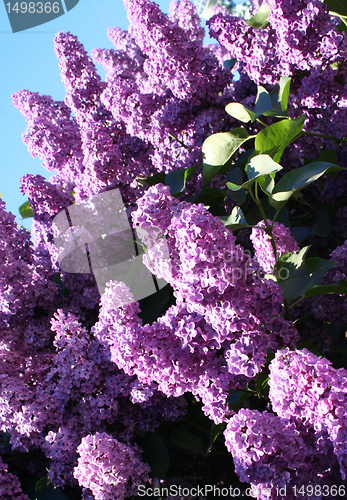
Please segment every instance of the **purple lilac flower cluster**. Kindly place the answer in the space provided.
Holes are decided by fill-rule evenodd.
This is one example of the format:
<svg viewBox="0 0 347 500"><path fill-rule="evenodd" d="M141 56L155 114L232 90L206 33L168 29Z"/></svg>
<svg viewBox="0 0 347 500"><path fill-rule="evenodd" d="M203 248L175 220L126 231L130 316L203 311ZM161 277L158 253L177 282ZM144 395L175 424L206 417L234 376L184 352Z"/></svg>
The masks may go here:
<svg viewBox="0 0 347 500"><path fill-rule="evenodd" d="M203 206L178 201L169 195L169 188L159 184L150 188L138 203L138 209L132 215L139 237L148 248L144 260L149 269L159 277L165 278L173 288L176 299L176 306L171 307L166 314L151 325L142 326L139 316L139 307L133 300L129 289L120 283L112 283L102 297L99 321L92 330L101 343L110 348L112 360L130 375L136 375L144 383L156 382L165 394L177 396L189 391L203 399L205 412L218 423L222 421L228 412L226 402L228 391L258 373L265 362L267 350L284 345L292 345L297 339L297 333L291 322L277 316L281 308L281 294L277 285L270 280L259 281L254 275L252 259L240 247L235 245L235 236L223 226L218 218L212 216ZM261 296L268 299L267 303L258 301ZM163 245L164 241L168 244L168 252ZM224 349L224 356L219 354L220 349ZM168 240L159 237L161 232Z"/></svg>
<svg viewBox="0 0 347 500"><path fill-rule="evenodd" d="M0 492L2 500L29 500L29 497L25 494L23 494L18 478L14 475L8 471L8 466L2 462L0 457Z"/></svg>
<svg viewBox="0 0 347 500"><path fill-rule="evenodd" d="M69 311L69 302L59 294L58 285L51 280L48 263L37 255L26 230L17 228L12 214L5 213L3 202L1 206L2 234L3 246L1 250L1 408L0 417L1 431L11 433L10 447L26 453L33 446L40 447L51 462L49 476L55 484L62 485L73 480L72 469L77 459L76 449L82 437L91 432L105 429L111 423L118 426L120 436L129 439L136 429L152 430L163 421L177 418L184 410L184 401L169 399L159 393L155 384L145 385L119 371L109 359L109 355L70 312L56 311L58 305ZM72 309L83 311L72 301ZM42 314L37 315L38 307Z"/></svg>
<svg viewBox="0 0 347 500"><path fill-rule="evenodd" d="M242 482L250 483L253 496L261 500L284 498L295 498L295 493L303 484L314 486L325 486L339 480L336 468L336 459L332 458L332 447L323 432L314 434L312 429L308 429L303 425L289 418L275 415L266 411L251 410L246 408L241 410L235 415L231 417L224 432L226 447L233 456L236 471ZM320 499L320 495L313 494L306 496L304 492L301 497Z"/></svg>
<svg viewBox="0 0 347 500"><path fill-rule="evenodd" d="M269 236L265 230L266 226L264 221L260 221L252 230L250 238L251 241L255 250L255 258L266 273L273 273L276 260ZM273 227L272 221L268 219L267 222L270 228L272 225L272 232L274 242L276 246L277 256L280 257L288 252L294 253L300 249L297 243L290 233L290 229L286 227L282 223L274 222ZM263 230L259 228L265 228Z"/></svg>
<svg viewBox="0 0 347 500"><path fill-rule="evenodd" d="M116 439L106 433L95 433L97 434L85 436L77 449L79 455L78 464L74 471L75 478L78 479L80 485L91 490L94 496L95 500L104 500L123 499L136 493L139 485L144 483L148 479L149 465L142 462L139 451L136 445L130 446L120 442Z"/></svg>
<svg viewBox="0 0 347 500"><path fill-rule="evenodd" d="M146 191L136 179L202 164L201 144L211 134L232 129L236 123L223 109L231 99L253 107L258 82L270 87L282 76L293 76L289 110L292 118L307 112L305 129L324 137L298 141L284 153L285 168L303 165L304 157L316 159L331 133L338 141L347 134L346 37L320 0L264 0L270 7L269 26L260 31L222 12L210 19L210 32L221 44L203 47L204 32L193 5L187 0L173 0L168 17L150 0L124 1L131 24L128 32L114 27L108 32L115 49L95 50L91 56L108 71L104 82L78 38L69 33L59 33L54 40L66 96L64 103L26 90L14 94L14 103L29 123L23 137L32 155L41 157L45 169L56 172L48 181L39 175L24 175L21 188L28 197L34 213L32 240L0 203L0 383L0 431L10 433L10 448L24 454L39 450L50 461L49 478L57 486L80 483L83 500L123 498L134 495L138 485L148 480L149 466L142 461L138 437L182 416L188 407L184 395L190 393L201 403L204 414L216 424L227 423L224 437L241 481L272 490L268 493L254 493L259 499L275 498L279 487L307 484L335 484L347 475L346 385L347 372L305 350L295 351L300 336L293 323L284 317L284 301L279 285L258 275L259 267L272 274L276 259L263 221L250 234L255 252L254 258L236 243L236 236L203 205L184 201L203 186L198 169L180 197L171 196L169 187L158 183ZM158 280L165 279L173 292L174 303L150 323L140 319L143 312L124 282L110 281L101 299L93 276L59 271L51 219L71 205L119 187L137 236L146 249L142 261ZM276 414L254 408L253 398L236 414L228 405L230 391L261 395L259 407L266 396L256 377L266 374L269 351L277 353L270 366L270 401ZM329 296L324 305L316 298L306 303L317 319L345 321L345 299ZM287 227L277 222L273 223L273 237L278 256L300 249ZM4 498L26 500L15 477L0 460L0 492ZM346 278L346 243L330 255L339 264L326 275L324 283ZM325 200L344 195L346 183L341 181L335 190L331 179L318 196ZM236 83L222 62L236 56L240 79ZM339 164L345 164L344 144L338 150ZM261 127L254 123L252 133Z"/></svg>
<svg viewBox="0 0 347 500"><path fill-rule="evenodd" d="M208 22L211 35L236 58L244 63L246 71L257 84L272 84L276 82L279 76L292 76L297 70L306 71L311 70L318 66L325 67L338 60L343 61L346 48L344 36L336 31L338 21L329 16L327 5L318 0L310 2L306 0L296 0L287 5L279 0L266 0L262 3L269 5L269 26L261 30L251 27L239 18L221 14L212 17Z"/></svg>
<svg viewBox="0 0 347 500"><path fill-rule="evenodd" d="M306 117L304 129L316 134L320 134L321 138L306 136L304 141L291 146L285 156L284 168L292 168L293 158L287 154L291 150L296 162L303 163L303 157L316 159L325 143L327 148L332 149L336 143L329 138L342 139L347 133L346 56L347 41L346 34L337 30L339 18L329 15L327 4L320 1L296 0L287 4L281 0L266 0L262 3L269 5L269 26L263 29L254 28L246 24L242 19L233 17L226 13L220 13L209 20L210 35L218 40L223 48L229 53L229 57L234 57L238 60L240 75L246 74L255 83L265 85L270 90L280 76L292 76L292 93L289 103L290 117L297 117L305 113ZM327 179L325 190L316 194L326 203L346 194L346 180L343 174L338 183L335 179ZM345 143L338 147L338 161L341 166L346 166Z"/></svg>
<svg viewBox="0 0 347 500"><path fill-rule="evenodd" d="M311 425L316 432L325 432L333 445L333 449L339 464L342 478L346 480L347 466L347 429L345 416L347 405L347 371L343 368L335 369L331 366L331 362L324 358L320 358L306 349L294 351L287 349L277 352L275 357L270 366L270 391L269 395L273 408L281 418L290 418L298 421L306 425Z"/></svg>

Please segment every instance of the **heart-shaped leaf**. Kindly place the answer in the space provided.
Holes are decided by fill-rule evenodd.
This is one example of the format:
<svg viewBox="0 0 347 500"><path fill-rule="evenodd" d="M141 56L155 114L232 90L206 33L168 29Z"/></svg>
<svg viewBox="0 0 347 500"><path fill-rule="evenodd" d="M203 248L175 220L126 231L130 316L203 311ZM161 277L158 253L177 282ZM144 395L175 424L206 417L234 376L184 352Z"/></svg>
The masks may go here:
<svg viewBox="0 0 347 500"><path fill-rule="evenodd" d="M286 146L288 146L301 132L305 121L306 115L303 115L295 120L288 119L275 123L265 128L258 133L255 139L255 150L261 153L269 154L276 162L280 161L281 156Z"/></svg>
<svg viewBox="0 0 347 500"><path fill-rule="evenodd" d="M247 222L243 213L240 207L234 207L231 213L228 217L221 217L221 220L226 227L231 230L236 230L245 227L251 227Z"/></svg>
<svg viewBox="0 0 347 500"><path fill-rule="evenodd" d="M155 174L152 176L146 178L142 178L138 177L137 182L141 185L146 186L150 186L155 185L161 183L165 183L166 174L164 172L160 172L160 173Z"/></svg>
<svg viewBox="0 0 347 500"><path fill-rule="evenodd" d="M327 294L342 294L347 295L347 280L342 279L335 283L326 285L318 285L314 286L304 293L304 297L306 298L318 295Z"/></svg>
<svg viewBox="0 0 347 500"><path fill-rule="evenodd" d="M199 165L185 169L181 169L167 173L165 179L165 184L169 186L171 195L173 195L184 191L186 184L187 180L192 176L194 172L198 169Z"/></svg>
<svg viewBox="0 0 347 500"><path fill-rule="evenodd" d="M272 107L272 102L270 94L268 93L264 87L260 86L258 86L257 90L257 94L256 98L254 111L257 117L260 116L271 109Z"/></svg>
<svg viewBox="0 0 347 500"><path fill-rule="evenodd" d="M284 175L274 188L271 195L270 200L271 205L278 208L282 205L297 191L302 189L322 176L323 174L331 172L336 172L347 169L327 162L313 162L304 166L291 171Z"/></svg>
<svg viewBox="0 0 347 500"><path fill-rule="evenodd" d="M268 18L270 10L270 6L267 4L263 3L260 7L256 14L249 19L246 23L248 25L258 29L262 29L267 27L268 26L269 26Z"/></svg>
<svg viewBox="0 0 347 500"><path fill-rule="evenodd" d="M257 117L256 113L253 112L249 110L246 107L239 103L235 102L236 103L230 103L225 107L225 111L231 116L236 119L242 121L243 123L254 122Z"/></svg>
<svg viewBox="0 0 347 500"><path fill-rule="evenodd" d="M205 447L200 438L188 432L179 430L177 427L173 427L170 438L170 440L173 445L186 450L205 456L207 451Z"/></svg>
<svg viewBox="0 0 347 500"><path fill-rule="evenodd" d="M289 256L282 256L276 266L276 272L278 275L278 282L283 294L284 299L291 300L296 298L302 295L310 289L321 282L325 273L335 265L335 262L325 260L318 257L313 257L303 261L309 247L305 247L298 252Z"/></svg>
<svg viewBox="0 0 347 500"><path fill-rule="evenodd" d="M251 185L255 182L255 180L261 176L264 176L268 174L274 173L282 169L280 165L272 160L272 158L268 155L258 155L251 158L251 159L246 167L246 172L249 180L240 185L231 182L227 182L227 186L231 191L236 191L242 188L249 189Z"/></svg>
<svg viewBox="0 0 347 500"><path fill-rule="evenodd" d="M166 472L170 466L170 457L167 449L164 444L163 440L160 435L155 432L148 432L145 437L143 447L145 455L146 460L151 468L151 472L153 476L159 479L164 479Z"/></svg>
<svg viewBox="0 0 347 500"><path fill-rule="evenodd" d="M19 212L22 217L22 219L25 219L33 217L34 215L32 208L30 207L30 203L31 202L27 201L19 207Z"/></svg>
<svg viewBox="0 0 347 500"><path fill-rule="evenodd" d="M214 134L207 138L202 145L203 159L203 187L206 187L210 182L223 168L242 144L254 136L250 136L244 128L240 127L228 132Z"/></svg>

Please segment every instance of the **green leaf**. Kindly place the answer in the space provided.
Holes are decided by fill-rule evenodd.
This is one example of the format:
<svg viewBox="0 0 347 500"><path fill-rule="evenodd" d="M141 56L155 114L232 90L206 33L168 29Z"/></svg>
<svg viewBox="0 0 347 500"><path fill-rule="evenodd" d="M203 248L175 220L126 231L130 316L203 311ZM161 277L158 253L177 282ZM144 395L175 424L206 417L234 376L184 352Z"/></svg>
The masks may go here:
<svg viewBox="0 0 347 500"><path fill-rule="evenodd" d="M6 432L0 432L0 451L1 453L1 449L6 447L9 443L11 438L11 434Z"/></svg>
<svg viewBox="0 0 347 500"><path fill-rule="evenodd" d="M231 213L228 217L222 217L220 218L223 223L228 229L232 230L236 230L245 227L251 227L247 222L243 213L240 207L234 207Z"/></svg>
<svg viewBox="0 0 347 500"><path fill-rule="evenodd" d="M258 86L256 99L255 104L255 108L253 112L241 104L239 103L229 103L225 108L226 112L232 117L241 121L245 123L252 122L252 123L260 116L271 109L272 105L271 97L264 87Z"/></svg>
<svg viewBox="0 0 347 500"><path fill-rule="evenodd" d="M268 18L270 10L270 6L267 4L263 3L256 14L249 19L246 23L248 25L258 29L262 29L267 27L269 25Z"/></svg>
<svg viewBox="0 0 347 500"><path fill-rule="evenodd" d="M255 138L255 150L261 153L267 154L273 158L276 162L280 161L281 156L286 146L287 146L301 133L305 120L306 115L303 115L295 120L287 119L273 124L260 131Z"/></svg>
<svg viewBox="0 0 347 500"><path fill-rule="evenodd" d="M30 207L30 203L31 202L27 201L19 207L19 212L22 217L22 219L25 219L33 217L34 215L32 208Z"/></svg>
<svg viewBox="0 0 347 500"><path fill-rule="evenodd" d="M238 185L242 184L242 183L244 176L244 172L238 167L234 167L228 172L226 177L227 179L227 181L234 183Z"/></svg>
<svg viewBox="0 0 347 500"><path fill-rule="evenodd" d="M67 496L63 492L60 488L56 488L49 480L48 477L40 478L36 483L35 488L35 500L69 500Z"/></svg>
<svg viewBox="0 0 347 500"><path fill-rule="evenodd" d="M246 168L246 172L249 180L254 180L258 177L277 172L282 169L282 166L275 162L269 155L265 154L259 154L261 155L254 156L249 162Z"/></svg>
<svg viewBox="0 0 347 500"><path fill-rule="evenodd" d="M185 169L181 169L174 171L168 173L165 178L165 184L169 186L171 195L173 195L184 191L186 184L187 180L194 174L194 172L198 169L199 165Z"/></svg>
<svg viewBox="0 0 347 500"><path fill-rule="evenodd" d="M303 226L297 226L293 228L292 227L291 233L295 240L299 243L300 243L306 239L308 237L312 235L312 231L311 228Z"/></svg>
<svg viewBox="0 0 347 500"><path fill-rule="evenodd" d="M329 329L332 335L333 342L330 346L330 351L341 354L347 354L347 335L346 331L347 327L346 323L339 324L333 323L329 325Z"/></svg>
<svg viewBox="0 0 347 500"><path fill-rule="evenodd" d="M254 136L250 136L244 128L240 127L228 132L214 134L207 138L202 145L202 149L204 161L203 166L203 187L206 187L217 174L221 172L223 166L227 163L242 144Z"/></svg>
<svg viewBox="0 0 347 500"><path fill-rule="evenodd" d="M249 110L246 107L239 103L235 102L236 103L230 103L225 107L225 111L232 117L245 123L247 123L251 121L253 123L257 117L256 113L253 112Z"/></svg>
<svg viewBox="0 0 347 500"><path fill-rule="evenodd" d="M260 396L266 387L267 387L269 379L269 369L265 366L262 371L257 374L255 381L255 388L259 396Z"/></svg>
<svg viewBox="0 0 347 500"><path fill-rule="evenodd" d="M143 448L146 460L150 466L152 475L158 479L165 479L165 475L170 466L170 458L169 453L160 435L154 432L148 432L145 437L144 442Z"/></svg>
<svg viewBox="0 0 347 500"><path fill-rule="evenodd" d="M331 227L329 221L326 216L325 213L319 210L320 211L317 211L313 219L313 221L311 227L312 233L321 237L327 237L330 233L331 231Z"/></svg>
<svg viewBox="0 0 347 500"><path fill-rule="evenodd" d="M267 155L258 155L251 158L251 159L246 167L246 172L249 179L240 185L231 182L227 182L227 186L231 191L236 191L242 188L249 189L252 184L261 176L264 176L268 174L274 173L282 169L282 166L277 163L273 161L271 157Z"/></svg>
<svg viewBox="0 0 347 500"><path fill-rule="evenodd" d="M155 185L159 183L165 183L165 179L166 175L164 172L159 172L161 173L154 174L153 176L145 178L141 178L139 177L137 178L137 182L141 185L145 185L150 186Z"/></svg>
<svg viewBox="0 0 347 500"><path fill-rule="evenodd" d="M270 94L268 93L264 87L260 86L258 86L257 90L257 94L256 98L254 111L256 115L256 117L260 116L271 109L272 107L272 102Z"/></svg>
<svg viewBox="0 0 347 500"><path fill-rule="evenodd" d="M324 162L314 162L289 172L282 177L273 190L270 199L270 203L274 206L278 207L285 203L293 194L294 192L302 189L319 178L326 173L343 170L347 170L346 168L343 168L333 164Z"/></svg>
<svg viewBox="0 0 347 500"><path fill-rule="evenodd" d="M328 4L329 10L342 16L347 16L347 5L345 1L346 0L325 0L324 3Z"/></svg>
<svg viewBox="0 0 347 500"><path fill-rule="evenodd" d="M322 152L318 157L316 161L332 163L333 164L337 164L337 150L336 148L334 149L327 149ZM307 162L310 163L311 161Z"/></svg>
<svg viewBox="0 0 347 500"><path fill-rule="evenodd" d="M312 257L305 261L304 259L309 247L305 247L298 252L287 257L283 256L279 259L279 264L276 264L276 270L279 276L278 282L280 287L281 287L284 299L292 300L302 295L311 288L321 282L325 273L335 265L335 262L325 260L318 257Z"/></svg>
<svg viewBox="0 0 347 500"><path fill-rule="evenodd" d="M319 210L314 216L311 227L301 226L297 226L292 229L291 233L295 240L300 243L305 239L310 236L315 235L322 237L327 237L331 231L331 227L328 219L325 213Z"/></svg>
<svg viewBox="0 0 347 500"><path fill-rule="evenodd" d="M235 184L241 184L243 180L244 174L240 168L236 167L233 168L233 169L229 171L226 177L227 177L227 181L228 181ZM229 198L233 199L238 206L242 205L246 200L246 193L245 189L241 189L236 191L230 192L230 189L227 194Z"/></svg>
<svg viewBox="0 0 347 500"><path fill-rule="evenodd" d="M267 175L261 176L258 179L259 184L264 193L270 196L275 185L274 179L275 173L272 173Z"/></svg>
<svg viewBox="0 0 347 500"><path fill-rule="evenodd" d="M171 443L175 446L205 456L206 454L206 449L200 438L188 432L179 430L177 427L173 427L170 438Z"/></svg>
<svg viewBox="0 0 347 500"><path fill-rule="evenodd" d="M235 390L237 391L232 391L229 395L227 399L228 405L230 409L236 412L238 411L241 405L251 394L244 391L239 391Z"/></svg>
<svg viewBox="0 0 347 500"><path fill-rule="evenodd" d="M287 77L281 77L278 84L277 83L270 93L271 100L272 102L272 106L270 110L263 113L265 117L266 116L279 117L283 117L288 116L287 110L291 78Z"/></svg>
<svg viewBox="0 0 347 500"><path fill-rule="evenodd" d="M223 191L222 189L218 188L207 188L199 191L193 196L188 201L193 202L196 204L202 203L206 206L210 206L214 205L223 204L224 200L227 195L227 191Z"/></svg>
<svg viewBox="0 0 347 500"><path fill-rule="evenodd" d="M326 285L316 285L304 293L304 297L306 298L318 295L329 294L347 294L347 281L343 279L342 279L337 282L332 284Z"/></svg>
<svg viewBox="0 0 347 500"><path fill-rule="evenodd" d="M232 59L224 61L224 63L223 64L225 69L230 69L228 68L232 69L235 64L236 64L237 60L236 58L232 58Z"/></svg>
<svg viewBox="0 0 347 500"><path fill-rule="evenodd" d="M287 111L289 95L290 91L290 86L291 78L289 77L281 77L279 81L279 100L281 104L281 107L282 111L286 112Z"/></svg>
<svg viewBox="0 0 347 500"><path fill-rule="evenodd" d="M210 445L207 451L207 453L210 453L212 451L212 447L214 443L220 434L222 433L226 426L226 424L227 423L223 422L219 424L212 423L211 427L210 436Z"/></svg>

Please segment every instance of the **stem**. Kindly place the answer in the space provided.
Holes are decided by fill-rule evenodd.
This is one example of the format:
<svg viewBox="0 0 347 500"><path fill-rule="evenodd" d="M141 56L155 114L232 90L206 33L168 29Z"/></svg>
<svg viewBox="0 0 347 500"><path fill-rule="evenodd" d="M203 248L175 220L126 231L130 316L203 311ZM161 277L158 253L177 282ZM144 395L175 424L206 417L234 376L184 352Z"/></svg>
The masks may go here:
<svg viewBox="0 0 347 500"><path fill-rule="evenodd" d="M289 310L290 309L296 305L300 302L306 298L304 297L301 298L289 306Z"/></svg>
<svg viewBox="0 0 347 500"><path fill-rule="evenodd" d="M266 123L265 125L261 120L257 118L256 121L258 122L265 127L266 127Z"/></svg>
<svg viewBox="0 0 347 500"><path fill-rule="evenodd" d="M281 266L279 259L275 242L273 236L272 232L273 226L273 221L271 227L269 226L266 215L264 211L258 196L257 181L255 181L255 197L253 194L251 189L249 190L252 198L258 207L261 214L263 218L272 247L275 257L275 261L278 266L278 270L280 270ZM284 316L286 320L290 320L289 300L284 299L284 305L285 311ZM277 217L279 209L274 216Z"/></svg>
<svg viewBox="0 0 347 500"><path fill-rule="evenodd" d="M329 14L332 16L339 17L342 21L343 22L347 25L347 17L337 13L333 11L329 11Z"/></svg>
<svg viewBox="0 0 347 500"><path fill-rule="evenodd" d="M279 213L283 207L282 207L280 208L276 211L276 212L274 217L272 221L271 228L272 231L275 222L277 218Z"/></svg>
<svg viewBox="0 0 347 500"><path fill-rule="evenodd" d="M192 151L191 148L190 148L187 146L180 140L172 134L169 131L169 137L170 137L178 142L179 144L190 152Z"/></svg>
<svg viewBox="0 0 347 500"><path fill-rule="evenodd" d="M316 133L304 131L302 131L300 135L300 136L305 135L316 137L333 140L336 141L337 139L336 137L323 134Z"/></svg>
<svg viewBox="0 0 347 500"><path fill-rule="evenodd" d="M260 201L258 195L257 185L258 185L257 181L255 181L255 198L254 196L251 189L250 188L250 193L260 212L263 218L266 228L273 250L275 258L276 263L277 263L279 258L278 255L277 250L272 234L272 226L270 227L268 223L267 218Z"/></svg>

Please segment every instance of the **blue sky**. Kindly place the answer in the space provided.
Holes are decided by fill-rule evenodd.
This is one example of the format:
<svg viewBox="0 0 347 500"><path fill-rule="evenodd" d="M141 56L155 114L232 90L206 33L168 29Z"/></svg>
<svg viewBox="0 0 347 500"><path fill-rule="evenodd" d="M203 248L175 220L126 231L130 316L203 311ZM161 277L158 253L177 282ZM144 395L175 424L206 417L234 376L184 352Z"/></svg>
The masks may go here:
<svg viewBox="0 0 347 500"><path fill-rule="evenodd" d="M56 100L64 100L65 92L60 77L57 59L53 47L53 38L56 32L68 31L77 36L84 45L88 53L95 48L111 48L112 44L107 36L107 28L117 26L126 29L129 25L122 0L81 0L71 11L56 19L40 26L18 33L12 33L5 6L0 11L0 65L2 77L0 87L0 156L1 160L0 173L0 192L8 210L16 214L18 223L21 223L18 208L26 199L19 191L20 179L25 173L40 174L48 178L51 174L42 168L40 158L33 158L20 138L26 127L26 121L13 105L11 96L14 92L24 89L51 96ZM170 0L157 0L164 13L169 11ZM105 73L99 65L99 74L104 78ZM30 228L30 219L22 224Z"/></svg>
<svg viewBox="0 0 347 500"><path fill-rule="evenodd" d="M80 0L77 6L59 18L37 27L18 33L12 33L5 6L0 11L0 66L2 76L0 86L0 191L2 199L6 202L6 208L17 216L18 223L20 223L18 207L27 200L19 191L20 179L25 173L40 174L46 177L51 175L42 167L40 158L33 158L22 141L22 135L26 126L26 121L19 111L13 106L11 96L14 92L24 89L50 95L56 100L63 100L65 95L64 87L60 78L58 63L53 46L54 35L61 31L69 31L79 37L89 54L93 48L111 48L112 44L107 36L107 27L118 26L127 30L129 24L122 0ZM168 12L170 0L159 0L159 4L164 12ZM105 75L103 69L99 66L101 77ZM30 219L24 225L30 228Z"/></svg>

